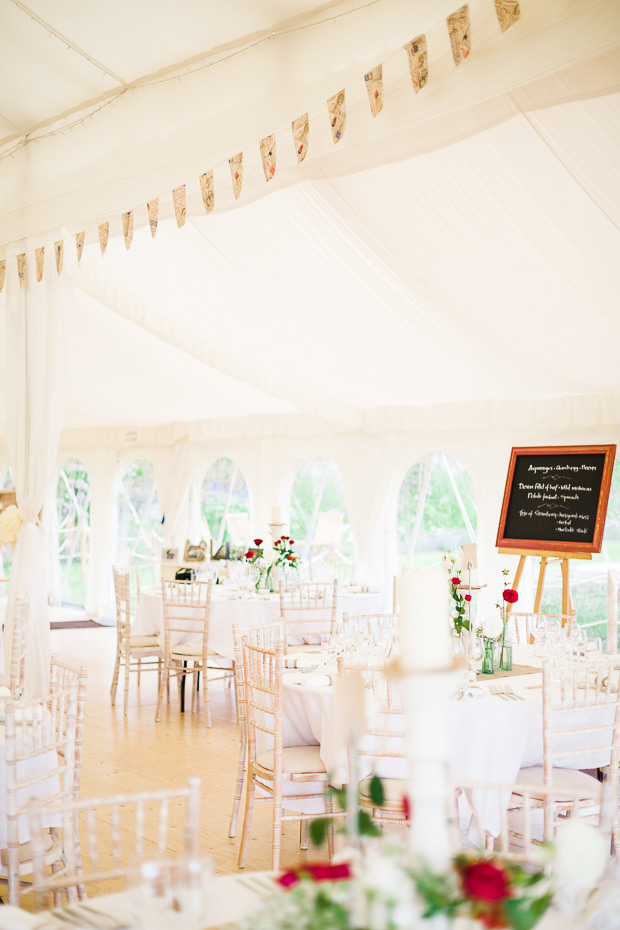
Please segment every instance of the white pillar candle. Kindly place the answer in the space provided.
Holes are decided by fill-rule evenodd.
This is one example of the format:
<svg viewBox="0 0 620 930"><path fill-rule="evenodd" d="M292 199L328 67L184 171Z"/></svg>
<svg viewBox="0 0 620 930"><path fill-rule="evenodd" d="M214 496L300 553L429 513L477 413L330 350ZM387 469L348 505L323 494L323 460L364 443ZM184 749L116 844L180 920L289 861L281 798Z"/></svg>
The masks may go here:
<svg viewBox="0 0 620 930"><path fill-rule="evenodd" d="M399 578L400 628L400 659L403 670L419 671L449 667L453 661L453 652L449 621L449 594L447 576L442 569L405 569Z"/></svg>
<svg viewBox="0 0 620 930"><path fill-rule="evenodd" d="M282 523L281 516L281 508L276 505L272 505L271 518L271 525L278 525Z"/></svg>

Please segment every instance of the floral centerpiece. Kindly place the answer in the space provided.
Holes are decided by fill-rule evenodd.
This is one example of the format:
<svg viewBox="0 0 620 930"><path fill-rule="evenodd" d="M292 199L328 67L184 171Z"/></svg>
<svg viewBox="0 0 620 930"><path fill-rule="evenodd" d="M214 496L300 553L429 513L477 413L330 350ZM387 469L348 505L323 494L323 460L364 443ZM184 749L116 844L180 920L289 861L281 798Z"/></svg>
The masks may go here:
<svg viewBox="0 0 620 930"><path fill-rule="evenodd" d="M483 646L482 673L487 674L493 674L495 662L495 645L500 642L504 633L504 623L501 615L496 613L492 613L485 618L477 628L478 635L482 638Z"/></svg>
<svg viewBox="0 0 620 930"><path fill-rule="evenodd" d="M499 659L499 668L508 670L512 670L512 646L507 639L507 634L508 604L512 604L518 601L519 596L516 590L509 587L506 580L502 596L502 602L501 609L503 625ZM504 569L502 574L506 577L508 574L508 570Z"/></svg>
<svg viewBox="0 0 620 930"><path fill-rule="evenodd" d="M295 553L292 547L294 546L294 540L287 535L283 535L273 543L274 553L276 557L273 563L274 566L287 568L288 567L298 568L299 564L301 560L299 555Z"/></svg>
<svg viewBox="0 0 620 930"><path fill-rule="evenodd" d="M0 512L0 545L14 545L17 540L22 524L22 519L19 510L15 505L11 504Z"/></svg>
<svg viewBox="0 0 620 930"><path fill-rule="evenodd" d="M254 545L247 550L244 555L245 561L255 567L257 571L257 577L255 585L256 589L263 588L272 588L276 583L276 574L287 568L297 569L301 561L300 556L293 550L294 540L285 534L273 542L273 552L271 560L266 557L262 539L258 538L254 539Z"/></svg>
<svg viewBox="0 0 620 930"><path fill-rule="evenodd" d="M272 566L267 561L264 556L263 540L259 538L254 539L254 546L247 549L244 556L245 561L253 566L256 570L256 577L255 586L256 590L269 586L270 576Z"/></svg>

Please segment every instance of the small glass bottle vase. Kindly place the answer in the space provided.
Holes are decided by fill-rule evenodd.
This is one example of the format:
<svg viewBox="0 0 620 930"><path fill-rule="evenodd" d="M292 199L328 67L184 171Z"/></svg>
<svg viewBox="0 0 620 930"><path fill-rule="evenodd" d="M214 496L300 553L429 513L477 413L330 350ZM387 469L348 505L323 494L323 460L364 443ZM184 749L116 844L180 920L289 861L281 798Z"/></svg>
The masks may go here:
<svg viewBox="0 0 620 930"><path fill-rule="evenodd" d="M482 673L485 674L494 674L494 655L495 643L490 639L485 639L483 644Z"/></svg>
<svg viewBox="0 0 620 930"><path fill-rule="evenodd" d="M500 641L499 648L499 656L498 669L504 671L512 671L512 646L510 642L506 641Z"/></svg>

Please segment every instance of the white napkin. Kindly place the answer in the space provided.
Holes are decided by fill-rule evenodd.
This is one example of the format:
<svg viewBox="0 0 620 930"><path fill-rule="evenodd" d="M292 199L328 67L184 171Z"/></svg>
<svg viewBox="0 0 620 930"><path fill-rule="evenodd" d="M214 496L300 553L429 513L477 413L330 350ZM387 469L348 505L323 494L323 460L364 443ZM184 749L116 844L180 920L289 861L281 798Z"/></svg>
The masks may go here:
<svg viewBox="0 0 620 930"><path fill-rule="evenodd" d="M10 699L12 695L10 689L6 686L0 686L0 700Z"/></svg>
<svg viewBox="0 0 620 930"><path fill-rule="evenodd" d="M471 685L464 692L462 700L471 700L479 698L484 695L484 690L481 686L475 685Z"/></svg>
<svg viewBox="0 0 620 930"><path fill-rule="evenodd" d="M305 675L300 684L306 687L327 687L332 686L337 678L337 675L323 674L316 674L314 675Z"/></svg>
<svg viewBox="0 0 620 930"><path fill-rule="evenodd" d="M297 654L284 655L284 667L290 669L305 669L314 667L320 662L320 657L318 653L314 654L308 653L301 653Z"/></svg>
<svg viewBox="0 0 620 930"><path fill-rule="evenodd" d="M33 914L11 905L0 906L0 930L28 930L41 922L41 914Z"/></svg>

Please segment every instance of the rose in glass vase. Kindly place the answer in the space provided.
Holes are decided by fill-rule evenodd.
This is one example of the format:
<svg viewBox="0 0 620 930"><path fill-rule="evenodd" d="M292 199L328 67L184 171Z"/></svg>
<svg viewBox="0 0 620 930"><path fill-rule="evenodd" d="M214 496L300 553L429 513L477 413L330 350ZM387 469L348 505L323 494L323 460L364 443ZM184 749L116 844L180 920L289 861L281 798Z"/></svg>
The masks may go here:
<svg viewBox="0 0 620 930"><path fill-rule="evenodd" d="M264 557L263 540L257 537L254 541L254 547L249 547L244 556L245 561L253 566L256 571L255 589L258 590L269 586L272 566L268 564Z"/></svg>

